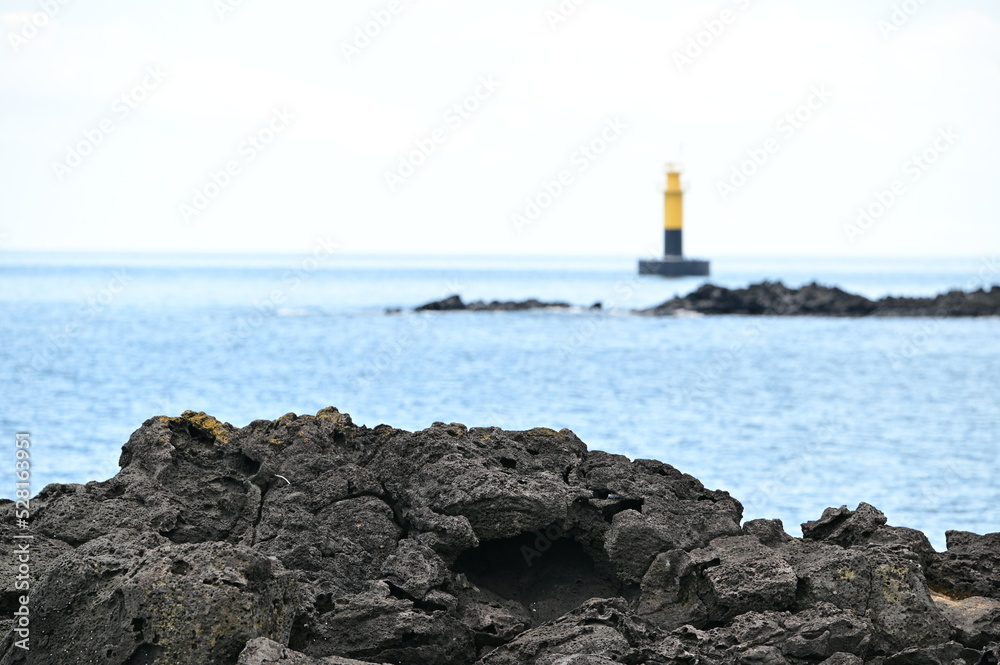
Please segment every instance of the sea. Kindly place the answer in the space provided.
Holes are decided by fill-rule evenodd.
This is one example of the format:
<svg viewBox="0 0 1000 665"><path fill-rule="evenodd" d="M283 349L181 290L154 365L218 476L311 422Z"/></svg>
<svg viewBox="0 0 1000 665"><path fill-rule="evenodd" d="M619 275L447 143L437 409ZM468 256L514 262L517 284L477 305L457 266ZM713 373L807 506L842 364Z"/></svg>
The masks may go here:
<svg viewBox="0 0 1000 665"><path fill-rule="evenodd" d="M635 257L360 256L318 251L301 255L167 255L0 253L0 460L5 460L0 496L14 497L15 435L31 435L31 494L51 483L83 483L115 475L122 444L149 417L201 410L236 425L335 406L359 424L420 430L437 421L512 429L569 428L593 449L662 460L743 502L746 519L779 518L792 536L827 508L869 502L885 512L890 524L921 529L940 551L947 531L1000 532L1000 319L864 319L719 316L647 317L630 313L695 289L707 278L638 277ZM796 287L814 281L871 297L932 294L1000 285L1000 263L996 257L941 259L815 259L714 258L710 282L736 288L767 279ZM413 307L454 294L469 300L537 299L572 303L568 310L413 313Z"/></svg>

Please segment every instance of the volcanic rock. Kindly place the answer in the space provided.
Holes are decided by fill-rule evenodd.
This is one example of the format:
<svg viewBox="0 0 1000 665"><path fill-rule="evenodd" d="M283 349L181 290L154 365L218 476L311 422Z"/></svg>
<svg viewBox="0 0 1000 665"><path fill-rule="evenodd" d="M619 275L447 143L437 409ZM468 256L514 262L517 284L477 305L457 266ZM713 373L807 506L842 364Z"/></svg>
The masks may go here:
<svg viewBox="0 0 1000 665"><path fill-rule="evenodd" d="M946 536L947 551L943 553L935 553L927 572L928 579L934 588L945 594L959 597L976 596L985 596L1000 600L1000 533L981 535L960 531L947 531Z"/></svg>
<svg viewBox="0 0 1000 665"><path fill-rule="evenodd" d="M997 535L949 533L949 552L936 554L919 531L890 526L875 507L828 509L818 520L803 525L804 539L790 537L777 520L755 520L741 526L742 505L724 491L712 490L667 464L592 451L569 430L512 431L438 423L421 432L355 426L349 416L329 407L314 415L292 415L235 428L200 412L150 419L125 443L116 477L83 485L50 485L32 500L28 530L15 523L13 502L0 502L0 555L11 562L19 546L13 536L31 534L30 651L19 647L20 633L10 629L0 646L0 665L86 663L117 665L196 663L207 665L505 664L576 665L755 662L781 665L928 663L996 665L998 603ZM13 617L21 601L14 572L0 572L4 617Z"/></svg>
<svg viewBox="0 0 1000 665"><path fill-rule="evenodd" d="M545 302L534 299L519 301L496 301L486 302L481 300L465 303L457 294L441 300L430 302L415 308L415 312L432 311L516 311L523 311L541 309L563 309L571 307L567 302Z"/></svg>
<svg viewBox="0 0 1000 665"><path fill-rule="evenodd" d="M848 317L879 316L974 317L1000 315L1000 286L970 292L954 291L932 297L889 297L873 300L832 287L812 283L798 288L790 288L779 282L763 282L739 289L731 289L706 283L686 296L679 296L638 313L659 316L665 316L691 313L784 316L825 316Z"/></svg>
<svg viewBox="0 0 1000 665"><path fill-rule="evenodd" d="M1000 600L975 596L959 600L940 595L932 594L932 598L953 628L958 641L967 647L982 648L993 642L1000 642Z"/></svg>
<svg viewBox="0 0 1000 665"><path fill-rule="evenodd" d="M656 316L675 316L689 314L714 315L815 316L850 317L968 317L1000 316L1000 285L968 292L955 290L932 297L902 297L890 296L874 300L833 287L813 283L797 288L790 288L779 282L766 281L743 288L732 289L707 283L685 296L677 296L651 308L633 311L637 314ZM545 302L532 299L521 301L477 301L466 303L456 294L418 307L413 311L522 311L540 309L564 309L572 306L564 302ZM600 310L602 304L596 303L589 309ZM399 308L392 308L387 313L399 313Z"/></svg>

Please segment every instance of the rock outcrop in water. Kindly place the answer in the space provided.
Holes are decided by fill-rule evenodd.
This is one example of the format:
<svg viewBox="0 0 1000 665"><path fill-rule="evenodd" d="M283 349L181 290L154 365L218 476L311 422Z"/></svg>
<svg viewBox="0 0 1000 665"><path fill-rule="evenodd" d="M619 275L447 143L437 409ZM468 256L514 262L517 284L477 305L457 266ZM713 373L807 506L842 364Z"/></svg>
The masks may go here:
<svg viewBox="0 0 1000 665"><path fill-rule="evenodd" d="M49 486L31 501L30 652L14 646L19 634L8 631L0 649L0 664L139 664L342 665L365 663L464 665L758 664L765 665L996 665L1000 649L1000 536L950 532L948 552L936 553L921 532L887 525L884 515L870 505L828 510L793 539L776 519L741 523L742 506L725 491L712 490L667 464L591 451L569 430L507 431L439 423L421 432L355 426L349 417L330 407L311 417L291 415L237 429L201 413L150 419L123 446L119 474L106 482ZM18 602L13 566L1 567L3 618L9 621ZM4 560L14 559L14 505L1 504Z"/></svg>
<svg viewBox="0 0 1000 665"><path fill-rule="evenodd" d="M798 288L790 288L779 282L764 282L741 289L730 289L706 283L686 296L674 298L640 313L652 315L673 315L685 313L797 316L837 316L841 317L894 316L964 317L1000 316L1000 286L971 292L953 291L930 298L887 297L873 301L859 295L848 293L838 288L825 286L814 283Z"/></svg>
<svg viewBox="0 0 1000 665"><path fill-rule="evenodd" d="M427 303L418 307L413 310L418 312L427 311L523 311L541 309L565 309L571 307L567 302L545 302L534 299L530 299L522 301L498 301L486 302L481 300L465 303L459 295L453 295L444 299Z"/></svg>
<svg viewBox="0 0 1000 665"><path fill-rule="evenodd" d="M1000 286L970 292L953 291L930 298L887 297L876 300L814 283L798 288L790 288L779 282L763 282L741 289L731 289L710 284L703 285L686 296L679 296L648 309L634 310L638 314L657 316L672 316L688 314L724 315L815 316L854 317L880 316L885 317L969 317L1000 316ZM532 300L516 302L476 302L465 304L457 294L447 298L417 307L414 311L518 311L549 308L569 308L567 303L549 303ZM601 309L600 303L595 303L590 309Z"/></svg>

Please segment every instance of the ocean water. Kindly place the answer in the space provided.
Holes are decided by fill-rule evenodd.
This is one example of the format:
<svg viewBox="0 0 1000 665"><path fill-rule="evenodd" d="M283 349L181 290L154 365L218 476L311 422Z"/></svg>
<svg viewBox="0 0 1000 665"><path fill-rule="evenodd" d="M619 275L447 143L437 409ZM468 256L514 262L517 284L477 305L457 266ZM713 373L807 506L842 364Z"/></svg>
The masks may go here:
<svg viewBox="0 0 1000 665"><path fill-rule="evenodd" d="M0 254L0 434L8 476L0 495L12 497L15 432L32 432L33 495L47 483L103 480L115 474L121 446L151 416L199 409L240 427L251 421L336 406L363 425L423 429L436 420L478 426L570 428L592 448L665 461L712 487L728 490L745 504L745 518L780 518L792 535L827 507L870 502L886 512L891 524L921 529L943 550L945 529L1000 532L1000 397L1000 318L974 320L703 317L651 318L627 314L697 287L704 279L638 278L634 258L270 256L147 256L20 254ZM733 287L768 278L796 286L816 280L870 296L927 294L1000 283L997 260L715 259L711 281ZM454 293L468 300L538 298L579 304L567 312L385 314L386 307L411 307Z"/></svg>

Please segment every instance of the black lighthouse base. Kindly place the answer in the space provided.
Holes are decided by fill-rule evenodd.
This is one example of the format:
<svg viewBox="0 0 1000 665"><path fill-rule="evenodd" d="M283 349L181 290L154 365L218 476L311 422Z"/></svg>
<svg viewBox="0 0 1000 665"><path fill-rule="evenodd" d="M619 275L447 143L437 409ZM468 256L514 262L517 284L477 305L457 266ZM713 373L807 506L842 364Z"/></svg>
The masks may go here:
<svg viewBox="0 0 1000 665"><path fill-rule="evenodd" d="M657 260L639 260L639 275L656 275L670 277L693 276L708 276L710 272L710 262L705 260L689 259L682 256L673 256L669 255Z"/></svg>

